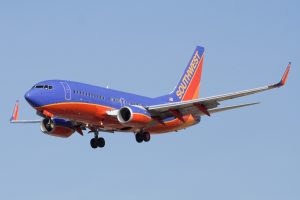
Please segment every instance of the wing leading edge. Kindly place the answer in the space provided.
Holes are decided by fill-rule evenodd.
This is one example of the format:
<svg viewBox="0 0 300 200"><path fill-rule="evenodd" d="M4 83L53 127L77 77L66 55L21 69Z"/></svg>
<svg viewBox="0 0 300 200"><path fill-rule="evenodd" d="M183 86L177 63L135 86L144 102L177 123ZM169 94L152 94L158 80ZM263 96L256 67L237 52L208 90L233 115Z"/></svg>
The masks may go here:
<svg viewBox="0 0 300 200"><path fill-rule="evenodd" d="M217 108L220 104L219 102L223 101L237 98L254 94L281 87L285 85L286 83L291 66L291 63L289 63L281 79L278 83L260 87L231 93L202 98L186 101L182 101L178 102L155 105L147 107L147 109L151 114L153 116L157 116L161 118L165 118L167 117L174 116L174 111L181 113L181 115L192 114L209 115L210 117L210 113L220 112L233 109L257 104L258 103L244 104L236 106L232 106L223 108Z"/></svg>

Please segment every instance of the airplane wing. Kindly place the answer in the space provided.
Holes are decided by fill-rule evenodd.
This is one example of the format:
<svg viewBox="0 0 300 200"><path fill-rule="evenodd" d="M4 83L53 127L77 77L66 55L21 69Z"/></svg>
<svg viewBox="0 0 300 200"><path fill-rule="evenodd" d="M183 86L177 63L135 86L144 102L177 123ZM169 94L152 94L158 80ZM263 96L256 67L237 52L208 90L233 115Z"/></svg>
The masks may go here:
<svg viewBox="0 0 300 200"><path fill-rule="evenodd" d="M16 101L12 115L10 121L10 123L39 123L43 120L40 119L36 120L18 120L19 110L19 101Z"/></svg>
<svg viewBox="0 0 300 200"><path fill-rule="evenodd" d="M174 116L178 118L184 115L190 114L199 115L208 115L208 117L212 113L220 112L233 109L257 104L258 103L245 104L234 106L227 107L223 108L217 108L220 104L219 102L227 100L241 97L277 88L284 86L287 80L287 79L291 65L291 63L289 63L281 79L278 83L256 88L225 94L214 96L209 97L177 102L150 106L146 107L151 116L156 117L163 119L169 117Z"/></svg>
<svg viewBox="0 0 300 200"><path fill-rule="evenodd" d="M242 104L238 105L230 106L219 108L210 109L208 110L209 114L212 114L225 111L239 108L250 106L259 104L259 102L254 102L256 103L250 103ZM200 115L205 115L205 113L200 113Z"/></svg>

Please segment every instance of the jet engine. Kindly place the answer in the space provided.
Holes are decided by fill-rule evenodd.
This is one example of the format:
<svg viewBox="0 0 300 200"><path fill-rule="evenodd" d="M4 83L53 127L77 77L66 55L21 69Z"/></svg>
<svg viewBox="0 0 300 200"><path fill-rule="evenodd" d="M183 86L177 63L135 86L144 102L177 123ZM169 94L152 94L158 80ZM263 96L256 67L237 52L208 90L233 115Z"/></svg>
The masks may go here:
<svg viewBox="0 0 300 200"><path fill-rule="evenodd" d="M64 119L59 118L49 119L51 118L46 118L42 120L41 125L40 127L42 132L48 135L66 138L70 136L75 132L75 128L73 126L71 121L68 121Z"/></svg>
<svg viewBox="0 0 300 200"><path fill-rule="evenodd" d="M122 107L118 112L117 117L118 121L122 124L124 124L137 127L139 126L143 126L146 124L147 124L152 121L151 115L149 114L147 110L141 107L131 106L124 106L126 107Z"/></svg>

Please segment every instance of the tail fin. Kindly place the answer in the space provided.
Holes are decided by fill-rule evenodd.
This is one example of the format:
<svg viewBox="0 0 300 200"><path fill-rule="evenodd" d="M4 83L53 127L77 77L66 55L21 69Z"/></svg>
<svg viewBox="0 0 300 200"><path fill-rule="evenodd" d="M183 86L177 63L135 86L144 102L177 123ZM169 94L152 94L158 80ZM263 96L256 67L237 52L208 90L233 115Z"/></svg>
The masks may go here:
<svg viewBox="0 0 300 200"><path fill-rule="evenodd" d="M189 100L199 98L200 82L201 78L203 61L204 57L203 52L204 54L204 47L198 46L197 46L195 51L194 51L193 55L188 64L179 82L175 88L171 95L174 99L174 100L181 101Z"/></svg>

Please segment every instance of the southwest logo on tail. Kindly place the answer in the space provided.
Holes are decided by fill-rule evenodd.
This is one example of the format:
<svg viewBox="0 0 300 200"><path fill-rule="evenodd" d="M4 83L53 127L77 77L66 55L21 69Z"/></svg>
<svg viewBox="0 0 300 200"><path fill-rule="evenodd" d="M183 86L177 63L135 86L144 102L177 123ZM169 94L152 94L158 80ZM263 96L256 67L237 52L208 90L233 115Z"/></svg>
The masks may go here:
<svg viewBox="0 0 300 200"><path fill-rule="evenodd" d="M175 89L175 93L178 99L182 101L184 100L188 100L197 98L199 96L200 82L202 70L204 48L202 47L197 47L185 71L180 81Z"/></svg>
<svg viewBox="0 0 300 200"><path fill-rule="evenodd" d="M152 98L124 92L77 82L65 80L48 80L37 83L28 91L25 94L25 99L37 112L41 119L31 120L18 120L19 104L17 100L10 122L13 123L40 123L40 128L42 132L48 135L66 138L76 132L83 135L85 130L94 133L94 137L89 141L92 148L101 148L105 146L105 139L99 135L103 133L124 132L133 133L138 143L150 141L151 135L177 131L198 124L202 116L210 116L215 113L258 104L258 102L222 107L218 106L224 101L229 100L281 87L285 84L291 67L291 63L289 63L281 79L278 83L252 89L203 98L199 98L200 83L204 56L204 47L197 46L178 84L172 93L156 98Z"/></svg>

